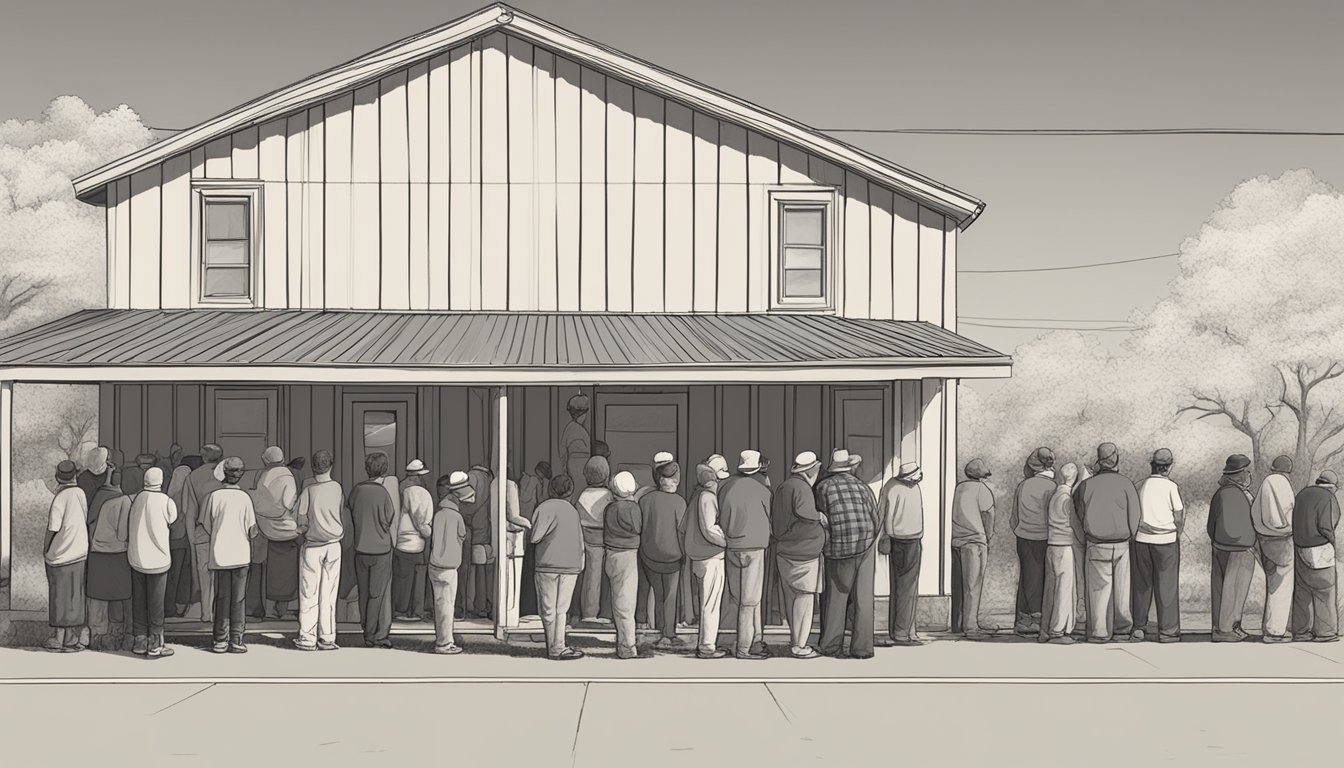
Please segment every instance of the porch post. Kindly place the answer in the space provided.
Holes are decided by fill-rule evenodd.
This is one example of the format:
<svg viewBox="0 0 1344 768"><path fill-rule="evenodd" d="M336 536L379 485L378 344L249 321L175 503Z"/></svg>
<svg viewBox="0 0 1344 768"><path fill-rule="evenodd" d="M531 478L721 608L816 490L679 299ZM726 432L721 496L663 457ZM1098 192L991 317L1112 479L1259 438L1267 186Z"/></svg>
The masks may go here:
<svg viewBox="0 0 1344 768"><path fill-rule="evenodd" d="M8 610L11 606L12 579L11 574L11 542L13 475L12 415L13 411L13 381L1 381L0 386L0 577L8 586L0 595L0 610Z"/></svg>
<svg viewBox="0 0 1344 768"><path fill-rule="evenodd" d="M507 531L507 522L505 510L507 497L508 437L508 400L507 389L501 386L494 389L495 409L493 467L496 485L491 497L492 511L495 526L494 539L496 543L495 562L495 635L498 640L505 640L505 628L510 622L509 597L509 562L506 551Z"/></svg>

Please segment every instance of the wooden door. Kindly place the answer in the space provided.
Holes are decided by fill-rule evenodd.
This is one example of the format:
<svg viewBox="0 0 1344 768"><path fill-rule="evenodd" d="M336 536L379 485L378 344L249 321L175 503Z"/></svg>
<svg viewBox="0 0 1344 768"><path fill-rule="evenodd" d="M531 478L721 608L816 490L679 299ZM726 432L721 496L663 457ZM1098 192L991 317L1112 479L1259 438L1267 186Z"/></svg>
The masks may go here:
<svg viewBox="0 0 1344 768"><path fill-rule="evenodd" d="M365 457L374 452L384 453L388 459L388 475L401 476L407 463L417 456L417 396L411 393L392 394L386 393L352 393L347 391L343 396L343 442L345 449L339 460L347 489L367 477L364 467Z"/></svg>
<svg viewBox="0 0 1344 768"><path fill-rule="evenodd" d="M603 393L598 391L594 427L597 438L607 443L611 453L610 462L612 474L622 471L630 471L641 486L653 485L652 458L656 452L669 451L675 455L682 472L682 489L686 488L688 397L686 393Z"/></svg>
<svg viewBox="0 0 1344 768"><path fill-rule="evenodd" d="M208 397L211 406L206 410L206 432L208 441L220 445L226 457L236 456L242 459L248 470L260 469L262 463L261 456L266 447L280 444L278 409L278 391L274 388L232 388L212 387Z"/></svg>

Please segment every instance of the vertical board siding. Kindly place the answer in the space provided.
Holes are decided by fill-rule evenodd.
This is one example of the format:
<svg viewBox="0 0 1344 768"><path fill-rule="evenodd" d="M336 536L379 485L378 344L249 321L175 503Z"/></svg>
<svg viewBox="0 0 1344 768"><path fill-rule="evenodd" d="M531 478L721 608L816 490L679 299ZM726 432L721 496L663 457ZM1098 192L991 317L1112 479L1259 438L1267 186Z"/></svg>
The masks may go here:
<svg viewBox="0 0 1344 768"><path fill-rule="evenodd" d="M959 230L955 221L949 217L945 217L944 236L943 271L944 278L942 308L942 326L956 332L957 328L957 260L956 256L957 242Z"/></svg>
<svg viewBox="0 0 1344 768"><path fill-rule="evenodd" d="M301 111L217 138L155 168L109 184L107 208L108 303L115 307L191 306L191 180L260 180L263 186L261 304L269 308L429 310L756 312L769 310L773 283L769 201L772 188L832 187L837 190L834 305L845 316L931 321L955 328L955 226L947 217L802 149L703 113L501 32L494 32Z"/></svg>
<svg viewBox="0 0 1344 768"><path fill-rule="evenodd" d="M943 379L924 379L921 383L919 445L919 463L924 474L931 482L921 484L924 530L930 533L941 530L943 501L941 491L942 482L944 413L943 408ZM938 559L928 558L921 563L919 578L919 594L938 594L941 586L941 564Z"/></svg>

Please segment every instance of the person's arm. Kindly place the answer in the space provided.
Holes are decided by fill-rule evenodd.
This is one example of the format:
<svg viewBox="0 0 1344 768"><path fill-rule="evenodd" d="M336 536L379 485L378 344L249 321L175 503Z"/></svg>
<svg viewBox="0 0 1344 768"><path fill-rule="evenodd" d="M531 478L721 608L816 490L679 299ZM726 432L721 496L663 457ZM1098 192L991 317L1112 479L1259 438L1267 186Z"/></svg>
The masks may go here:
<svg viewBox="0 0 1344 768"><path fill-rule="evenodd" d="M176 503L170 498L167 499L168 507L167 524L172 525L178 518L178 511ZM129 516L127 516L127 537L129 534Z"/></svg>
<svg viewBox="0 0 1344 768"><path fill-rule="evenodd" d="M534 520L531 528L530 541L534 544L542 542L552 534L555 529L556 517L547 510L539 510L534 516Z"/></svg>
<svg viewBox="0 0 1344 768"><path fill-rule="evenodd" d="M515 530L530 528L531 522L520 514L519 488L515 483L507 483L505 511L507 522L515 527Z"/></svg>
<svg viewBox="0 0 1344 768"><path fill-rule="evenodd" d="M311 494L309 488L304 488L304 490L300 493L296 504L295 513L296 527L301 533L306 531L310 525L311 503Z"/></svg>
<svg viewBox="0 0 1344 768"><path fill-rule="evenodd" d="M396 506L394 505L391 493L386 491L384 486L384 494L385 498L381 499L377 514L378 519L386 529L391 530L396 516Z"/></svg>
<svg viewBox="0 0 1344 768"><path fill-rule="evenodd" d="M705 539L716 546L722 547L726 546L726 538L717 521L718 513L717 497L713 494L705 493L700 495L697 507L697 517L701 532Z"/></svg>
<svg viewBox="0 0 1344 768"><path fill-rule="evenodd" d="M1137 491L1132 483L1126 483L1126 494L1128 510L1128 516L1129 538L1132 540L1136 536L1141 518L1140 511L1140 502Z"/></svg>
<svg viewBox="0 0 1344 768"><path fill-rule="evenodd" d="M64 516L64 506L60 501L58 492L57 498L54 498L49 510L49 518L43 548L44 556L49 552L56 533L61 529Z"/></svg>
<svg viewBox="0 0 1344 768"><path fill-rule="evenodd" d="M259 533L259 529L256 522L255 513L255 509L249 497L246 508L245 506L244 523L247 528L249 538L255 539Z"/></svg>
<svg viewBox="0 0 1344 768"><path fill-rule="evenodd" d="M987 541L992 540L994 535L996 518L995 501L993 493L988 486L981 482L982 493L980 499L980 512L982 519L982 523L986 536Z"/></svg>
<svg viewBox="0 0 1344 768"><path fill-rule="evenodd" d="M1009 529L1015 533L1020 520L1019 509L1020 505L1021 487L1020 483L1015 490L1010 514Z"/></svg>
<svg viewBox="0 0 1344 768"><path fill-rule="evenodd" d="M432 531L433 511L432 502L422 498L421 506L417 509L413 508L412 521L420 535L427 539L432 538ZM426 489L425 497L429 496Z"/></svg>
<svg viewBox="0 0 1344 768"><path fill-rule="evenodd" d="M1336 543L1335 528L1340 518L1340 509L1337 498L1331 492L1330 497L1331 502L1329 510L1322 511L1319 527L1319 532L1333 547Z"/></svg>
<svg viewBox="0 0 1344 768"><path fill-rule="evenodd" d="M292 473L286 467L284 476L280 480L282 486L280 494L279 503L286 513L294 513L298 500L298 491L297 484Z"/></svg>
<svg viewBox="0 0 1344 768"><path fill-rule="evenodd" d="M1221 497L1221 493L1216 491L1211 499L1206 528L1206 532L1211 541L1215 538L1216 524L1222 513Z"/></svg>
<svg viewBox="0 0 1344 768"><path fill-rule="evenodd" d="M1177 529L1178 537L1183 533L1185 521L1184 509L1182 500L1179 492L1179 488L1173 483L1171 487L1171 493L1169 502L1171 505L1173 515L1173 519Z"/></svg>

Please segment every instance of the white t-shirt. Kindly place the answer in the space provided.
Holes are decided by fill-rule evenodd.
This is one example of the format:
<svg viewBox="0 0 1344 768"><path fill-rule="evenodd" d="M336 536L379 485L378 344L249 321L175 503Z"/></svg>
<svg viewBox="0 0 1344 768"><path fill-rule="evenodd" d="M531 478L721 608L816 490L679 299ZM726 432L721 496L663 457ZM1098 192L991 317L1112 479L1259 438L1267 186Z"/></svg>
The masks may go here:
<svg viewBox="0 0 1344 768"><path fill-rule="evenodd" d="M1152 475L1140 482L1138 488L1141 510L1141 517L1135 541L1152 544L1169 544L1177 541L1177 532L1174 514L1184 510L1177 485L1167 477L1159 475Z"/></svg>
<svg viewBox="0 0 1344 768"><path fill-rule="evenodd" d="M140 573L155 574L167 572L171 566L170 539L170 525L177 519L178 511L175 502L164 492L141 491L131 504L129 518L128 557L131 566Z"/></svg>
<svg viewBox="0 0 1344 768"><path fill-rule="evenodd" d="M250 496L236 486L225 486L212 492L207 496L200 516L209 530L210 554L208 568L214 570L249 567L251 560L251 544L252 532L256 527L255 510Z"/></svg>
<svg viewBox="0 0 1344 768"><path fill-rule="evenodd" d="M86 560L89 552L87 517L87 499L83 490L74 484L60 487L53 500L50 509L47 530L55 535L44 556L46 564L54 566L68 565Z"/></svg>

